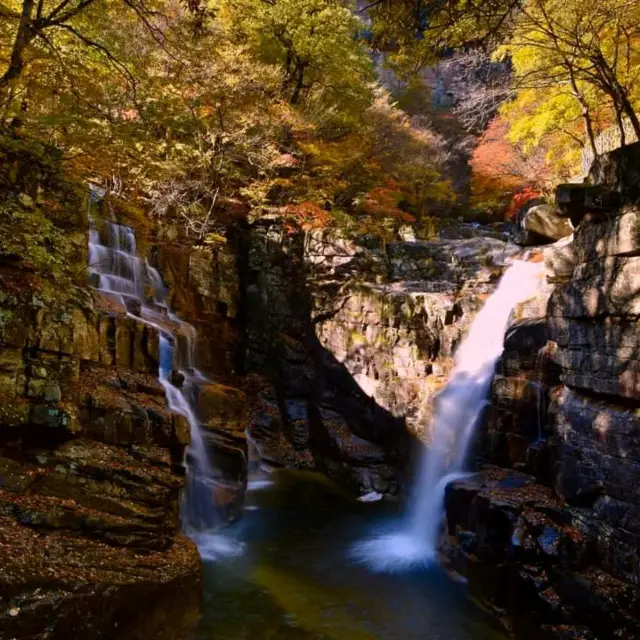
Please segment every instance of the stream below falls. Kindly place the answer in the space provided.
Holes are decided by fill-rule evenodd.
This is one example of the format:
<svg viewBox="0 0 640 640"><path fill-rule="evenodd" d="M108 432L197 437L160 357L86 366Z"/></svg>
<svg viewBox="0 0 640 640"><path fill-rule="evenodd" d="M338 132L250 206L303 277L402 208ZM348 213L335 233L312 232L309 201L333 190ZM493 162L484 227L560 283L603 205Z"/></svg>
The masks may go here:
<svg viewBox="0 0 640 640"><path fill-rule="evenodd" d="M219 544L223 552L213 561L204 561L205 591L201 622L193 640L497 640L506 638L489 617L469 600L465 585L454 581L438 567L393 574L373 573L348 557L354 540L386 527L399 516L400 505L386 503L362 504L346 495L324 476L302 471L282 470L250 483L244 517L227 528ZM229 540L229 550L237 549L236 541L244 546L238 555L224 553L224 539Z"/></svg>

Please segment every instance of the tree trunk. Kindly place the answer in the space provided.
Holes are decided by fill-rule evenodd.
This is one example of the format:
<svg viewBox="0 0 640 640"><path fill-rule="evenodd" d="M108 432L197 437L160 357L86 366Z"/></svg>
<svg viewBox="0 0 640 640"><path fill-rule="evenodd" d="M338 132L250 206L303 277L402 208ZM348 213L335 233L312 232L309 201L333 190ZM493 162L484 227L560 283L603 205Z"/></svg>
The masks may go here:
<svg viewBox="0 0 640 640"><path fill-rule="evenodd" d="M627 116L632 126L637 139L640 141L640 121L629 99L628 91L620 82L616 74L615 70L611 68L602 54L599 54L594 60L598 74L602 82L602 89L610 96L614 103L617 117L619 117L619 125L621 128L622 146L624 146L625 134L623 130L622 114Z"/></svg>
<svg viewBox="0 0 640 640"><path fill-rule="evenodd" d="M616 104L616 121L617 121L620 133L620 147L624 147L626 144L626 135L624 127L624 122L620 108Z"/></svg>
<svg viewBox="0 0 640 640"><path fill-rule="evenodd" d="M634 109L627 96L625 95L622 103L622 107L625 114L629 119L632 125L637 140L640 141L640 121Z"/></svg>
<svg viewBox="0 0 640 640"><path fill-rule="evenodd" d="M627 90L619 83L618 79L614 75L611 79L612 98L614 102L619 125L621 132L621 146L624 146L626 137L624 129L623 115L626 115L630 122L634 131L637 140L640 141L640 121L629 99Z"/></svg>
<svg viewBox="0 0 640 640"><path fill-rule="evenodd" d="M585 123L585 127L590 147L594 155L594 159L598 157L598 152L595 139L595 135L591 118L588 108L583 108L583 118Z"/></svg>
<svg viewBox="0 0 640 640"><path fill-rule="evenodd" d="M23 55L26 48L31 41L35 37L35 33L32 29L32 17L34 5L34 0L23 0L22 7L22 12L8 67L4 74L0 78L0 89L4 92L10 83L19 77L22 72L24 65Z"/></svg>
<svg viewBox="0 0 640 640"><path fill-rule="evenodd" d="M598 157L598 153L595 140L595 135L588 105L583 95L579 89L576 81L573 68L568 61L565 62L569 72L573 95L578 101L582 108L582 115L585 123L585 127L589 143L594 156L594 161Z"/></svg>
<svg viewBox="0 0 640 640"><path fill-rule="evenodd" d="M290 105L296 105L299 103L303 88L304 88L304 81L305 71L307 64L305 63L298 63L295 70L296 82L290 101Z"/></svg>

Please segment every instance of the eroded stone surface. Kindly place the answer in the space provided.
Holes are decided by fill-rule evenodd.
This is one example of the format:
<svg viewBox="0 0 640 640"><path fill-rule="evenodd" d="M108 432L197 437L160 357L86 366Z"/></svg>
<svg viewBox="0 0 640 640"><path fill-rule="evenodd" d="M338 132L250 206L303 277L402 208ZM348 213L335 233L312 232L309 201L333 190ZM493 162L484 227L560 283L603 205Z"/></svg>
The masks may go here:
<svg viewBox="0 0 640 640"><path fill-rule="evenodd" d="M350 238L333 230L288 235L276 220L253 227L247 271L247 367L261 375L263 381L250 432L263 458L275 463L322 470L364 492L396 493L403 481L402 469L407 467L411 442L406 433L428 440L432 394L445 382L452 365L452 355L476 313L499 280L506 262L521 250L495 237L466 237L428 242L416 241L391 243L385 246L371 238Z"/></svg>
<svg viewBox="0 0 640 640"><path fill-rule="evenodd" d="M192 542L178 534L169 549L142 553L131 548L111 545L61 529L39 529L24 524L9 516L0 515L0 552L3 556L0 593L0 627L5 638L37 638L57 640L79 637L95 640L115 637L131 640L147 638L174 640L186 639L198 617L201 589L198 554Z"/></svg>
<svg viewBox="0 0 640 640"><path fill-rule="evenodd" d="M499 469L493 469L454 484L447 489L446 502L449 539L449 556L455 569L469 576L472 591L498 611L508 612L515 637L548 638L570 637L615 638L635 638L640 631L635 587L606 567L597 545L599 532L583 511L567 506L550 489L539 484L534 477Z"/></svg>

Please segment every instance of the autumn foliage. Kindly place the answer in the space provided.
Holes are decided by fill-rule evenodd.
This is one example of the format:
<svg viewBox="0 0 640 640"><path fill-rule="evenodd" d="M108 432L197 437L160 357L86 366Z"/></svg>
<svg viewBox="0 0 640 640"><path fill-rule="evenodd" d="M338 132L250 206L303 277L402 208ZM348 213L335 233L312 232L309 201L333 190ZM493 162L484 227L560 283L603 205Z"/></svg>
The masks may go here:
<svg viewBox="0 0 640 640"><path fill-rule="evenodd" d="M536 190L530 186L526 186L520 191L514 194L508 207L506 212L506 216L509 220L512 218L528 203L539 198L543 195L542 192Z"/></svg>
<svg viewBox="0 0 640 640"><path fill-rule="evenodd" d="M304 228L344 223L346 217L411 221L427 214L434 203L450 203L453 198L446 173L443 141L423 123L409 117L377 83L367 43L354 37L361 25L351 6L329 0L215 0L187 5L169 0L80 0L34 3L9 0L0 25L0 124L25 137L45 138L61 150L67 169L81 179L99 183L113 196L140 203L158 224L169 218L180 221L187 235L201 241L226 220L275 212ZM20 21L23 8L32 21ZM20 62L14 65L18 41Z"/></svg>
<svg viewBox="0 0 640 640"><path fill-rule="evenodd" d="M135 201L160 225L164 219L181 220L186 234L200 241L226 218L277 211L300 219L304 225L342 224L350 219L395 220L398 224L429 219L455 210L461 168L451 158L452 129L441 126L448 117L432 118L425 106L431 102L420 83L410 83L425 65L434 65L449 48L467 49L482 40L488 56L482 66L494 64L510 72L508 88L481 119L482 127L497 112L472 154L471 208L500 216L515 195L546 190L555 179L572 177L583 153L610 124L627 122L633 131L640 132L635 110L640 101L640 4L616 0L527 0L523 2L462 3L431 0L375 3L364 23L356 3L325 0L217 0L181 2L160 0L8 0L0 4L0 127L11 136L45 141L61 151L65 169L81 180L99 183L112 195ZM399 86L419 88L420 99L405 112L400 97L378 84L370 47L384 49Z"/></svg>
<svg viewBox="0 0 640 640"><path fill-rule="evenodd" d="M509 127L506 121L497 116L490 124L475 148L471 160L472 175L471 190L471 204L474 208L490 212L497 219L501 219L505 212L511 213L514 207L518 208L532 197L538 197L542 190L546 180L551 179L551 174L541 155L525 156L519 148L508 139Z"/></svg>
<svg viewBox="0 0 640 640"><path fill-rule="evenodd" d="M385 186L380 186L373 189L365 194L361 207L361 212L366 215L373 217L390 217L406 223L411 223L416 221L415 216L401 209L398 205L406 198L406 194L403 194L401 185L396 182L389 180Z"/></svg>
<svg viewBox="0 0 640 640"><path fill-rule="evenodd" d="M284 210L285 215L293 224L290 229L300 228L304 230L308 230L326 227L331 223L331 215L316 203L310 202L301 202L301 203L287 205Z"/></svg>

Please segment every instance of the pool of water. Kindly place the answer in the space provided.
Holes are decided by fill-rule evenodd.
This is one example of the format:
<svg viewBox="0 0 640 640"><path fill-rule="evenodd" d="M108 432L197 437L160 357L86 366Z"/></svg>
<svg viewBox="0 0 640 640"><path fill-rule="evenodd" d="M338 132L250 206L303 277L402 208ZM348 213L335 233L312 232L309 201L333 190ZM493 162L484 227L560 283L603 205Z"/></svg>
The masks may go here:
<svg viewBox="0 0 640 640"><path fill-rule="evenodd" d="M252 483L247 498L247 507L242 519L226 529L223 537L211 541L211 554L219 557L205 562L205 593L202 617L195 640L502 640L505 636L491 624L491 620L468 599L464 585L453 581L439 569L425 569L406 573L378 574L353 561L349 552L354 543L398 519L396 506L381 503L363 504L353 500L323 476L306 472L278 471L265 480ZM237 553L236 542L244 547Z"/></svg>

